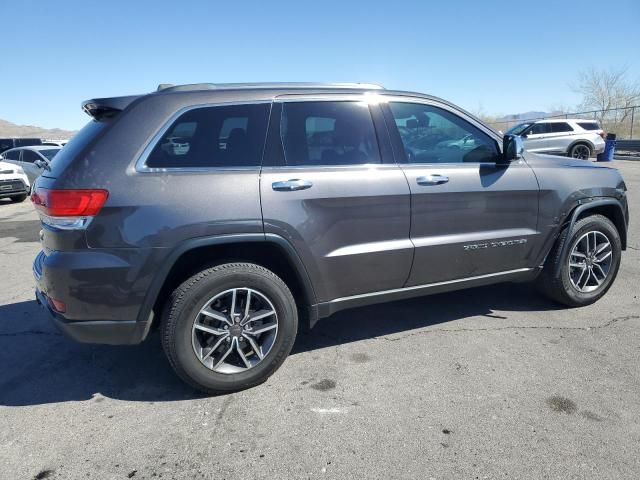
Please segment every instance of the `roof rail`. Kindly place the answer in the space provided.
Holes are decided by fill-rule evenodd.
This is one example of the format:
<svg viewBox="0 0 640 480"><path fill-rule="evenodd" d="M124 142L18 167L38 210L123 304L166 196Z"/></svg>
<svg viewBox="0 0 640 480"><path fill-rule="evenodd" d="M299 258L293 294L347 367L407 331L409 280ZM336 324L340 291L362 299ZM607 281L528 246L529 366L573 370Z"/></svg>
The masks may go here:
<svg viewBox="0 0 640 480"><path fill-rule="evenodd" d="M202 83L181 85L165 84L158 85L157 91L169 92L176 91L186 91L205 90L220 89L224 90L229 89L276 89L281 88L285 89L306 88L324 88L347 89L374 89L379 90L385 88L381 85L369 83L326 83L304 82L264 82L262 83L222 83L218 84L212 83Z"/></svg>

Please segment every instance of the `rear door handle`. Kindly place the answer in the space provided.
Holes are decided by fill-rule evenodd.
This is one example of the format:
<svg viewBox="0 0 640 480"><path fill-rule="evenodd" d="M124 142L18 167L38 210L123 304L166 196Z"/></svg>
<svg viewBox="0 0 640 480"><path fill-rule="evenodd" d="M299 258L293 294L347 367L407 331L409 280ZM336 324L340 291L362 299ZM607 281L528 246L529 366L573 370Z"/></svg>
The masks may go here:
<svg viewBox="0 0 640 480"><path fill-rule="evenodd" d="M312 182L306 180L298 179L290 179L292 180L273 182L272 185L272 189L275 191L294 191L307 189L313 186Z"/></svg>
<svg viewBox="0 0 640 480"><path fill-rule="evenodd" d="M450 180L447 176L438 174L429 174L431 175L421 176L416 178L417 184L423 186L438 185L446 183Z"/></svg>

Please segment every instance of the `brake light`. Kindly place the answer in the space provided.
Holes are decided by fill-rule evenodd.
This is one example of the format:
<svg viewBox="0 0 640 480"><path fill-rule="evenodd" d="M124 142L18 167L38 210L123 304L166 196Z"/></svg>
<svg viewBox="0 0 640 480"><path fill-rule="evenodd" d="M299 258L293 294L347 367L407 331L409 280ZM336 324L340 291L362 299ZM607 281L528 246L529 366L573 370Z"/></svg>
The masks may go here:
<svg viewBox="0 0 640 480"><path fill-rule="evenodd" d="M59 190L40 188L36 188L31 197L32 202L39 213L43 224L62 229L76 229L85 228L93 217L98 214L108 198L108 191L100 189L79 189Z"/></svg>
<svg viewBox="0 0 640 480"><path fill-rule="evenodd" d="M98 214L108 197L108 191L96 189L88 190L56 190L37 188L32 195L31 199L37 209L43 212L45 215L57 217L82 216L94 216Z"/></svg>

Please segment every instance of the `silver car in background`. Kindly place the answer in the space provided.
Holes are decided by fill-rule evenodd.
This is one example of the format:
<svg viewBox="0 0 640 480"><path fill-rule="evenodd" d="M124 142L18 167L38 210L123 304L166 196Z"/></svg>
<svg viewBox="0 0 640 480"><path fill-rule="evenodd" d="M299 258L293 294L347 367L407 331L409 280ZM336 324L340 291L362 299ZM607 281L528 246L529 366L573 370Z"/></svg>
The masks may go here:
<svg viewBox="0 0 640 480"><path fill-rule="evenodd" d="M40 176L54 157L62 148L55 146L37 145L39 146L20 147L11 149L4 152L0 155L1 160L20 166L26 174L31 184Z"/></svg>
<svg viewBox="0 0 640 480"><path fill-rule="evenodd" d="M532 152L539 153L560 154L579 159L588 159L596 154L603 152L605 147L604 133L597 121L580 119L548 119L521 123L508 130L505 134L520 135L523 139L525 149Z"/></svg>

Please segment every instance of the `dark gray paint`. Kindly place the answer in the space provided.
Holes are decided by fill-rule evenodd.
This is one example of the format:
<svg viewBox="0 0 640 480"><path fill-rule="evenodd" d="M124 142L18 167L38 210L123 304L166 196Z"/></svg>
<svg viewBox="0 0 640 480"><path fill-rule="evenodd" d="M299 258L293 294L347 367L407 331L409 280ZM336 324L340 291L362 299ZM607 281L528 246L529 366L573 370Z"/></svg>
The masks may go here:
<svg viewBox="0 0 640 480"><path fill-rule="evenodd" d="M312 312L322 316L353 306L507 280L525 280L534 276L562 226L580 203L602 197L613 199L629 221L622 179L617 170L582 161L524 153L524 159L503 165L395 165L383 122L376 120L383 164L372 166L295 168L275 167L235 170L139 172L135 165L149 143L176 112L191 106L232 102L262 102L293 95L300 98L350 97L364 93L348 89L253 89L161 92L127 99L128 106L113 120L108 120L97 138L79 151L64 148L49 172L38 180L38 186L48 188L108 188L108 203L85 231L60 232L47 228L43 229L43 255L36 260L39 290L67 303L68 313L57 317L69 334L83 341L100 341L100 334L92 335L87 325L108 325L109 332L122 325L121 333L104 338L110 343L136 343L146 336L151 306L173 261L194 242L269 241L282 245L300 278L308 279L306 290ZM472 120L500 143L501 137L462 110L436 98L418 94L377 90L374 94L405 101L429 102ZM273 191L272 182L301 178L314 183L311 189L291 192ZM526 243L496 248L466 251L463 246L487 240L527 239ZM451 181L438 186L417 186L416 177L430 173L446 174Z"/></svg>

